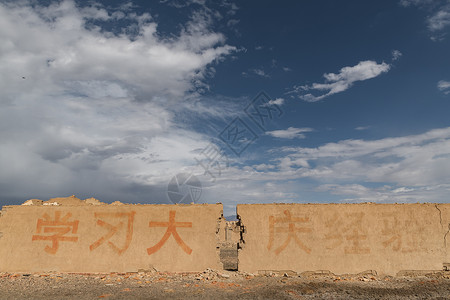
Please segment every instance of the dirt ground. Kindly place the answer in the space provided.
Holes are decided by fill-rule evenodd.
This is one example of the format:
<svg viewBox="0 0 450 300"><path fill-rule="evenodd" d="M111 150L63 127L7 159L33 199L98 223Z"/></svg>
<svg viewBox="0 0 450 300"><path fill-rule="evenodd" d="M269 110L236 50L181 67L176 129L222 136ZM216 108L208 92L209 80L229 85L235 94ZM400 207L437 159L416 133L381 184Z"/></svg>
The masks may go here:
<svg viewBox="0 0 450 300"><path fill-rule="evenodd" d="M264 276L237 272L217 271L207 269L201 273L178 274L154 272L147 272L115 274L62 274L56 273L34 274L20 274L0 273L0 299L157 299L450 299L450 272L434 272L402 276L398 277L378 276L373 273L368 273L356 275L338 276L326 272L295 274L267 272Z"/></svg>

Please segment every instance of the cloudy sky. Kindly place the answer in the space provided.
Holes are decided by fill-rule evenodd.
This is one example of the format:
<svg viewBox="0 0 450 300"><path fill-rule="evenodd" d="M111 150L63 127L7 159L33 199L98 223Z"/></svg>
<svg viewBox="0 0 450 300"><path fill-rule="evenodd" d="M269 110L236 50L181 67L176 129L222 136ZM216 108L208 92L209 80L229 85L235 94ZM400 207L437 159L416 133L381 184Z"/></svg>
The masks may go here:
<svg viewBox="0 0 450 300"><path fill-rule="evenodd" d="M95 197L105 202L152 203L171 203L166 191L170 180L179 173L197 176L202 185L201 203L224 203L226 215L233 215L236 203L299 202L449 202L450 195L450 0L350 1L210 1L206 0L116 1L21 1L0 0L0 205L17 204L29 199L76 195L80 198Z"/></svg>

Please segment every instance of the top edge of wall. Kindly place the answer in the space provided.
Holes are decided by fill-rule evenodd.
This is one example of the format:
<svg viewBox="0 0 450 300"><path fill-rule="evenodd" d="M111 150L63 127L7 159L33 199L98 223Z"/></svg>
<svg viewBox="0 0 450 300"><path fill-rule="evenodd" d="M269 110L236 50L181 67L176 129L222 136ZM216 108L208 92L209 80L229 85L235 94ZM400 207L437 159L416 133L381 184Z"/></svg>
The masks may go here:
<svg viewBox="0 0 450 300"><path fill-rule="evenodd" d="M414 203L385 203L367 202L364 202L360 203L249 203L237 204L238 208L240 206L271 206L275 205L286 206L334 206L339 205L346 206L369 205L389 206L392 205L403 205L407 206L412 205L429 205L433 206L438 205L445 205L450 204L450 203L436 203L424 202L418 203L420 202Z"/></svg>

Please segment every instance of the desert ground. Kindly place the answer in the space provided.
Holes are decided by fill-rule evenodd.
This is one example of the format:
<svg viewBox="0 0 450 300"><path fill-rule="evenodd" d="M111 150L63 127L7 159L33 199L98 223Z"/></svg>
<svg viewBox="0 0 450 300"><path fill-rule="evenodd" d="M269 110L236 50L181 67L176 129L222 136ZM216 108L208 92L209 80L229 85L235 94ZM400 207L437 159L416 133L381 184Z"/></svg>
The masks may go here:
<svg viewBox="0 0 450 300"><path fill-rule="evenodd" d="M376 275L372 272L355 275L342 275L338 276L327 272L313 272L300 274L267 272L263 275L223 271L218 272L210 269L200 273L180 273L148 272L100 274L22 273L0 273L0 299L157 299L450 299L450 272L423 272L419 274L406 274L396 277Z"/></svg>

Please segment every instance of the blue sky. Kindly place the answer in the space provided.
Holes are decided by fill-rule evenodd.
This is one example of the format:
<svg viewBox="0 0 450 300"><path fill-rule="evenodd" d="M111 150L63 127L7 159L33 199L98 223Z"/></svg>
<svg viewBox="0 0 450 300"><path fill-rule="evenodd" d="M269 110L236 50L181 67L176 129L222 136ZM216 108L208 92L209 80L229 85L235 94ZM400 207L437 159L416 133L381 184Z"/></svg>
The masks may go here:
<svg viewBox="0 0 450 300"><path fill-rule="evenodd" d="M167 193L168 182L178 173L193 174L203 184L200 202L225 204L225 215L233 215L236 203L307 202L448 202L450 191L450 28L450 0L353 1L134 1L67 1L0 1L0 200L2 205L20 203L30 198L46 198L76 194L79 198L95 197L105 202L152 203L170 203ZM246 108L262 90L269 98L257 103L260 110L275 113L260 129L246 113ZM224 136L237 122L246 126L247 134L233 141L242 149L237 156ZM205 173L206 152L222 155L220 160L211 160Z"/></svg>

